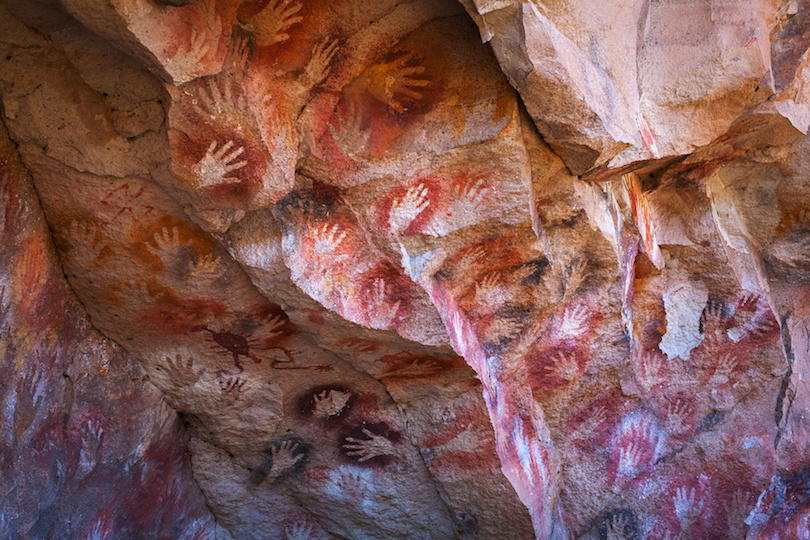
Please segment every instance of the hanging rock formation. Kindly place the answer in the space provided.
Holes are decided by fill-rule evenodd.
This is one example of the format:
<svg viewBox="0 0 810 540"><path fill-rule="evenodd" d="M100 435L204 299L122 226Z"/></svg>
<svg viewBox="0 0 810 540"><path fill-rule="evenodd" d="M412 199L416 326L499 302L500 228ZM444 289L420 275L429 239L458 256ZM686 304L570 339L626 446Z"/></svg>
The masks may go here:
<svg viewBox="0 0 810 540"><path fill-rule="evenodd" d="M0 401L2 430L0 535L10 538L425 539L810 539L810 240L810 86L807 90L810 7L796 0L603 2L587 0L0 0Z"/></svg>

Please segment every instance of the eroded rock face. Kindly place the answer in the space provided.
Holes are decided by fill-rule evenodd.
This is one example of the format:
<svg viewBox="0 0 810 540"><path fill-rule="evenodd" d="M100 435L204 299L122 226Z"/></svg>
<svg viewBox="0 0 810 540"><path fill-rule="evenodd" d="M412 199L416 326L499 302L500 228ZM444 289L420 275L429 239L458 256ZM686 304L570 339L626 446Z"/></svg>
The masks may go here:
<svg viewBox="0 0 810 540"><path fill-rule="evenodd" d="M3 496L1 528L5 537L55 538L59 537L104 538L113 533L122 537L153 537L169 535L186 538L199 537L215 529L215 520L193 478L186 434L177 413L166 404L164 397L149 381L141 365L127 352L93 328L81 306L65 282L32 182L4 128L0 133L0 180L0 220L2 239L1 326L3 434L1 459Z"/></svg>
<svg viewBox="0 0 810 540"><path fill-rule="evenodd" d="M804 34L804 15L791 19L798 12L798 2L775 0L736 2L714 1L656 2L636 1L616 3L577 1L461 0L480 28L483 40L490 42L512 84L517 88L542 135L574 174L662 157L688 154L724 134L735 119L766 100L803 132L807 131L806 106L792 85L799 84L806 45L795 36Z"/></svg>
<svg viewBox="0 0 810 540"><path fill-rule="evenodd" d="M810 516L806 372L810 365L810 222L805 74L807 10L796 2L544 2L490 1L42 0L30 3L0 2L0 203L3 381L3 531L8 537L349 538L805 538Z"/></svg>

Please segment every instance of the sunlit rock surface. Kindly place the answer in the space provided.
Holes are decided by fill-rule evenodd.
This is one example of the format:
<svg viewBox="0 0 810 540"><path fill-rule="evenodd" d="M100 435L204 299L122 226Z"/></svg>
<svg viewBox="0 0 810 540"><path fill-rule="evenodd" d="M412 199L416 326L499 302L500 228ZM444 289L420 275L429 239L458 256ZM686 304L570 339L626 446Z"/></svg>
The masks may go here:
<svg viewBox="0 0 810 540"><path fill-rule="evenodd" d="M427 539L810 539L810 189L808 8L798 1L629 2L481 0L0 0L0 397L2 429L0 535L10 538Z"/></svg>

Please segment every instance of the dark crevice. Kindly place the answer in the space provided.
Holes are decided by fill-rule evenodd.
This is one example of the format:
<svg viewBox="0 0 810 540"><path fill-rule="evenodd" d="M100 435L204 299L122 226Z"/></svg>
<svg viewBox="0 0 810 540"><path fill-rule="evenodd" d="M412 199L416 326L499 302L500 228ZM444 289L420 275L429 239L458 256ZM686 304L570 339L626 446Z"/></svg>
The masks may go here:
<svg viewBox="0 0 810 540"><path fill-rule="evenodd" d="M795 397L795 393L789 392L792 376L794 372L794 357L791 337L787 322L791 314L789 314L782 318L781 325L781 334L785 357L788 365L788 368L782 380L776 402L774 414L774 419L777 432L774 441L774 448L778 446L788 422ZM784 400L788 398L788 403L785 407Z"/></svg>
<svg viewBox="0 0 810 540"><path fill-rule="evenodd" d="M213 518L215 528L218 526L226 530L230 536L235 538L229 528L219 522L217 515L211 506L204 490L200 487L200 483L197 479L193 464L193 455L189 447L188 451L191 458L191 463L189 464L191 472L191 476L193 479L206 507ZM190 445L190 440L191 438L190 433L184 421L183 429L190 435L186 445ZM213 443L200 439L207 443L217 448L220 450L225 451ZM213 534L217 534L215 530ZM234 463L235 465L239 466L238 464Z"/></svg>
<svg viewBox="0 0 810 540"><path fill-rule="evenodd" d="M433 476L424 455L421 450L421 447L412 437L408 419L399 404L390 393L382 380L376 379L379 383L390 400L395 404L404 423L406 433L409 440L420 460L435 492L443 504L453 528L458 532L456 520L449 501L447 495Z"/></svg>

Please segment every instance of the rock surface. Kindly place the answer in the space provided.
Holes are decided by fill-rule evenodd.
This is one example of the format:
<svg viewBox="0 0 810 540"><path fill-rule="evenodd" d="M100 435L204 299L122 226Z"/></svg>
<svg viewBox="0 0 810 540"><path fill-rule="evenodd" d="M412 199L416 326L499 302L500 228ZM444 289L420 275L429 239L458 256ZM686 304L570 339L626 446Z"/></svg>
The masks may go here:
<svg viewBox="0 0 810 540"><path fill-rule="evenodd" d="M585 539L810 538L810 285L810 90L805 89L810 11L802 1L625 2L482 0L35 0L0 0L0 330L2 417L2 534L10 538L436 538Z"/></svg>

